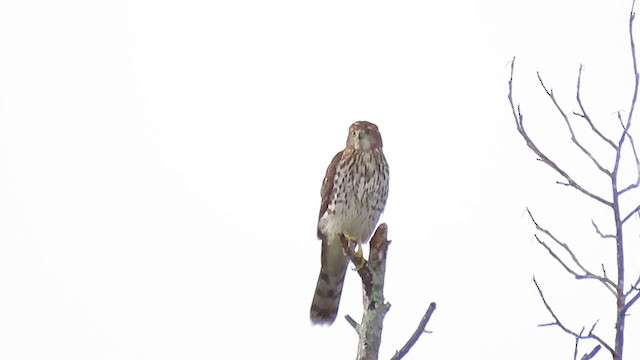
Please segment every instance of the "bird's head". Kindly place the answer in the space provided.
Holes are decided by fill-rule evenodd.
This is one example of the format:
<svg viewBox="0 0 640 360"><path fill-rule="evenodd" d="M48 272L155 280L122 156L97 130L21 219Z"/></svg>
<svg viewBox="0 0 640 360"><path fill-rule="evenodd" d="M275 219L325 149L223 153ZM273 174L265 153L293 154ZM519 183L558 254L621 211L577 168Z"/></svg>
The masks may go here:
<svg viewBox="0 0 640 360"><path fill-rule="evenodd" d="M365 151L375 149L382 149L382 139L377 126L371 122L365 121L357 121L352 124L349 129L349 133L347 141L347 148L351 148L356 150Z"/></svg>

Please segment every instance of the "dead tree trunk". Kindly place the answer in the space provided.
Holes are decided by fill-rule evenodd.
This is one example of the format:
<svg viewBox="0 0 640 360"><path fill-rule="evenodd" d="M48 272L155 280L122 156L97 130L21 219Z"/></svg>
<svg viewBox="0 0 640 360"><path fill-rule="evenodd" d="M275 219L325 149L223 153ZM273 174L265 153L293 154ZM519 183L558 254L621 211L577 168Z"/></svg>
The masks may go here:
<svg viewBox="0 0 640 360"><path fill-rule="evenodd" d="M383 293L386 267L387 252L391 242L387 238L387 225L383 223L377 229L370 242L369 260L365 260L357 254L349 245L348 240L342 237L343 248L351 260L355 264L362 281L363 297L363 316L359 324L348 315L344 317L358 334L359 338L357 355L356 360L378 360L382 334L384 317L390 308L390 304L385 301ZM406 355L425 330L427 324L436 307L436 303L431 303L417 328L407 343L391 358L397 360Z"/></svg>

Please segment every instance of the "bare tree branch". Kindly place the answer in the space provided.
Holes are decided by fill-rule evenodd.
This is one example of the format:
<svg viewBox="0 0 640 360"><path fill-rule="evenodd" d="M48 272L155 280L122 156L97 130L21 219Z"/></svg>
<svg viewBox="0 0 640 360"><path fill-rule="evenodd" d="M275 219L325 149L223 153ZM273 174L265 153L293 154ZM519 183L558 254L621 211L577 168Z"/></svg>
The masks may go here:
<svg viewBox="0 0 640 360"><path fill-rule="evenodd" d="M640 160L637 153L634 140L627 131L627 137L629 142L631 146L632 152L634 156L636 167L636 181L618 192L618 195L621 195L630 190L637 188L640 184ZM622 125L622 120L620 112L618 110L617 115L620 122Z"/></svg>
<svg viewBox="0 0 640 360"><path fill-rule="evenodd" d="M632 216L640 211L640 205L638 205L621 220L621 224L623 224L627 222L631 217Z"/></svg>
<svg viewBox="0 0 640 360"><path fill-rule="evenodd" d="M596 341L601 345L605 347L613 355L615 355L614 349L612 348L604 341L598 336L593 333L596 324L592 327L587 335L583 335L581 330L581 333L577 333L565 326L560 320L547 302L547 301L534 276L533 281L538 291L540 297L545 307L552 317L554 318L554 323L544 324L544 326L549 326L553 325L557 326L561 329L566 333L578 339L592 339Z"/></svg>
<svg viewBox="0 0 640 360"><path fill-rule="evenodd" d="M625 304L624 309L625 314L631 306L640 298L640 275L633 285L631 285L629 291L624 294L625 298L629 297L636 290L636 294Z"/></svg>
<svg viewBox="0 0 640 360"><path fill-rule="evenodd" d="M361 278L363 290L363 312L362 319L359 325L350 315L345 315L345 320L357 331L359 339L356 360L377 360L381 341L383 320L391 305L385 301L383 292L388 248L391 241L387 240L388 228L386 224L382 223L377 228L369 243L369 257L368 261L361 255L355 252L353 246L343 234L339 235L344 250L350 260L355 266ZM419 338L436 307L436 303L431 303L420 323L419 327L402 349L394 355L394 359L400 359L406 354Z"/></svg>
<svg viewBox="0 0 640 360"><path fill-rule="evenodd" d="M621 150L626 138L632 139L629 134L629 130L637 99L640 82L640 75L638 72L637 61L635 49L635 44L633 34L633 24L635 17L634 6L635 8L635 0L632 2L632 8L629 21L629 26L630 44L632 56L634 79L634 90L626 123L624 125L619 111L618 114L618 118L623 128L623 132L618 142L618 149L616 156L614 170L619 168L620 159L622 151ZM636 181L639 185L632 184L631 186L624 189L619 192L617 190L617 182L614 176L613 186L616 188L616 194L620 195L625 192L640 185L640 169L638 171L638 180ZM640 166L640 162L638 160L634 145L632 145L636 159L637 166ZM629 141L632 143L633 139Z"/></svg>
<svg viewBox="0 0 640 360"><path fill-rule="evenodd" d="M624 309L625 313L640 297L640 291L633 296L629 302L624 305Z"/></svg>
<svg viewBox="0 0 640 360"><path fill-rule="evenodd" d="M601 345L597 344L592 351L584 355L581 359L582 360L589 360L595 357L596 354L600 351L601 347Z"/></svg>
<svg viewBox="0 0 640 360"><path fill-rule="evenodd" d="M584 326L580 331L579 336L577 337L575 337L575 341L573 359L576 360L577 360L579 343L580 341L580 335L581 337L584 331Z"/></svg>
<svg viewBox="0 0 640 360"><path fill-rule="evenodd" d="M593 358L599 351L602 347L599 343L590 352L583 355L580 360L588 360ZM580 337L583 335L585 328L583 327L580 331L579 335L580 336L575 338L574 355L574 360L577 360L579 343L581 339ZM597 323L597 322L592 326L590 332L594 332L593 331Z"/></svg>
<svg viewBox="0 0 640 360"><path fill-rule="evenodd" d="M588 116L586 111L581 100L581 94L580 90L581 86L581 78L583 70L583 66L581 63L579 70L577 85L576 98L581 111L581 113L574 112L574 114L585 119L588 123L594 133L595 133L603 140L613 147L614 150L617 150L617 147L614 142L606 137L597 129L589 116Z"/></svg>
<svg viewBox="0 0 640 360"><path fill-rule="evenodd" d="M564 120L568 128L571 135L571 139L574 144L586 155L587 155L600 171L611 177L611 172L602 166L595 158L577 139L567 115L558 103L553 93L553 90L548 90L543 81L539 73L536 74L542 87L552 101L556 108L560 113ZM582 72L582 64L580 67L578 79L578 90L579 88L580 80Z"/></svg>
<svg viewBox="0 0 640 360"><path fill-rule="evenodd" d="M359 324L349 315L345 315L345 320L353 327L356 332L358 331Z"/></svg>
<svg viewBox="0 0 640 360"><path fill-rule="evenodd" d="M640 291L640 287L639 289L640 283L640 275L633 285L631 285L629 290L626 294L625 292L625 297L627 297L634 291Z"/></svg>
<svg viewBox="0 0 640 360"><path fill-rule="evenodd" d="M432 315L436 308L436 303L432 302L429 306L427 310L421 320L418 326L410 338L404 346L398 351L396 351L395 355L390 360L398 360L402 359L419 339L422 333L426 332L426 327Z"/></svg>
<svg viewBox="0 0 640 360"><path fill-rule="evenodd" d="M567 115L558 103L552 90L548 89L538 72L538 79L542 87L566 123L573 143L592 161L599 171L609 176L611 181L611 197L610 201L591 192L574 181L565 170L561 168L539 149L529 136L524 128L520 106L513 103L513 78L515 58L512 63L508 97L517 128L529 148L538 156L538 160L545 163L565 179L556 183L574 188L593 199L611 208L615 225L615 234L604 234L592 219L592 224L597 234L603 239L615 239L617 275L615 282L608 277L603 263L602 268L603 276L597 275L585 268L568 245L560 241L549 231L541 227L535 220L528 209L527 210L537 230L543 233L563 250L560 254L536 235L535 238L560 265L577 279L596 279L615 295L616 302L615 333L614 347L609 345L593 332L598 322L591 327L588 333L584 335L584 328L578 333L565 326L559 319L545 299L544 295L534 277L534 283L544 304L555 321L541 326L557 326L566 333L575 337L574 360L577 360L580 339L594 339L599 345L583 356L582 360L592 359L603 346L610 352L614 360L622 360L625 323L627 312L640 297L640 276L627 292L625 286L624 225L634 214L640 213L640 204L629 213L621 214L620 199L623 194L640 187L640 159L630 130L640 87L640 81L633 30L633 25L635 18L635 0L634 0L630 11L628 28L631 54L633 63L634 87L627 119L623 120L620 110L617 114L622 130L616 144L600 132L587 113L581 99L581 88L583 65L579 68L576 97L581 113L574 112L574 114L586 120L593 132L616 151L615 158L611 170L602 166L592 154L577 139ZM622 154L626 140L629 144L635 161L635 181L624 187L618 185ZM572 260L565 260L567 256Z"/></svg>
<svg viewBox="0 0 640 360"><path fill-rule="evenodd" d="M632 117L634 112L637 99L640 82L640 74L638 73L638 69L633 32L633 24L635 17L635 0L634 0L632 4L632 8L629 21L629 26L630 44L632 56L634 77L634 90L630 106L628 118L627 123L627 132L630 125Z"/></svg>
<svg viewBox="0 0 640 360"><path fill-rule="evenodd" d="M622 358L624 344L626 313L629 308L637 300L638 295L634 296L629 302L625 302L625 265L623 229L622 227L630 215L626 216L621 219L620 210L620 195L628 190L618 191L618 173L620 166L620 160L625 139L630 138L629 133L637 99L640 82L640 75L638 71L635 43L633 33L633 25L635 17L635 0L633 0L629 18L629 39L633 65L634 83L634 89L627 120L622 133L618 142L618 150L616 154L615 163L613 170L612 183L613 197L612 201L613 205L614 218L616 229L616 258L617 270L616 293L617 303L616 301L615 345L614 360L621 360ZM631 189L635 187L633 185L627 188ZM631 146L634 151L636 146Z"/></svg>
<svg viewBox="0 0 640 360"><path fill-rule="evenodd" d="M528 147L538 156L539 160L545 163L559 174L566 179L565 185L570 186L576 189L591 198L609 207L613 207L613 203L597 195L596 195L585 189L571 178L567 172L562 169L539 149L535 143L531 139L524 128L523 120L523 116L520 110L520 106L516 106L513 100L513 76L515 61L515 57L514 57L511 64L511 76L509 82L509 89L508 98L512 111L513 116L516 122L517 129L525 141Z"/></svg>
<svg viewBox="0 0 640 360"><path fill-rule="evenodd" d="M615 235L610 234L606 234L606 235L601 232L593 219L591 221L593 226L594 226L596 233L602 238L610 238L614 239L616 238Z"/></svg>
<svg viewBox="0 0 640 360"><path fill-rule="evenodd" d="M585 268L568 245L560 241L548 230L541 227L527 210L537 230L545 234L547 238L553 240L549 244L535 235L536 240L565 270L577 279L596 279L612 292L616 300L614 333L615 339L611 346L594 333L597 321L585 335L584 328L578 334L563 324L547 302L543 293L535 279L533 281L544 304L554 321L540 326L557 326L566 333L575 338L574 359L577 360L581 339L593 339L599 344L583 356L582 360L593 359L603 346L611 353L613 360L622 360L625 331L625 323L628 310L640 299L640 277L629 287L625 286L624 225L635 214L640 214L640 204L629 212L621 213L621 196L640 187L640 158L630 131L640 88L640 78L634 36L635 0L633 0L628 22L629 40L633 66L634 86L627 118L623 119L621 112L616 113L622 130L616 142L604 135L596 126L586 111L581 98L581 90L583 66L579 67L576 96L580 111L573 114L584 119L599 138L610 145L615 151L615 159L604 167L576 137L568 117L557 101L552 90L548 89L538 72L538 79L542 87L566 123L573 143L592 161L599 171L609 176L611 183L610 201L591 192L574 181L565 170L560 167L537 147L524 128L520 106L513 103L513 78L515 57L512 63L508 98L518 131L528 146L540 160L565 179L556 183L574 188L591 198L611 208L615 231L611 234L602 232L593 219L592 224L595 231L602 239L615 239L616 257L616 280L610 279L602 262L602 276L597 275ZM635 162L635 179L621 187L619 182L622 154L625 149L631 149ZM625 142L629 142L629 147L625 147Z"/></svg>
<svg viewBox="0 0 640 360"><path fill-rule="evenodd" d="M383 320L386 314L389 310L390 306L384 299L384 281L386 269L386 264L387 252L390 242L387 238L387 226L384 222L376 230L370 242L369 261L364 261L358 271L361 277L363 285L363 314L361 322L357 327L359 338L357 356L356 360L377 360L381 341ZM354 259L354 250L347 246L351 252L347 251L350 259ZM358 268L358 263L355 263Z"/></svg>
<svg viewBox="0 0 640 360"><path fill-rule="evenodd" d="M554 241L558 245L564 249L566 253L570 256L573 262L584 274L581 274L574 270L563 260L558 256L558 254L536 235L534 236L538 242L542 245L555 260L562 265L565 270L571 274L577 279L593 279L597 280L601 283L614 295L616 295L616 285L612 280L605 276L599 276L585 268L574 253L566 243L562 242L558 239L548 230L542 227L537 223L529 209L527 208L526 210L537 230L542 232Z"/></svg>

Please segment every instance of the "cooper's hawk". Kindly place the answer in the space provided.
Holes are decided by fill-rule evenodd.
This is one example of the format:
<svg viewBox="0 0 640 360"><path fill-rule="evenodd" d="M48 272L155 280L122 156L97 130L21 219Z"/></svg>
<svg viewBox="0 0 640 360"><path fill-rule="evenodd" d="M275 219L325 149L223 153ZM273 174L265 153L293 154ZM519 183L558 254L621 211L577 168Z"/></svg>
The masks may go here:
<svg viewBox="0 0 640 360"><path fill-rule="evenodd" d="M322 199L319 214L317 236L322 241L321 268L310 312L310 317L313 324L331 325L336 318L344 280L349 261L344 252L340 239L341 234L354 243L361 244L366 243L371 236L384 209L387 200L389 180L389 168L382 150L382 138L375 124L365 121L357 121L350 126L345 149L335 155L328 168L322 184L321 193Z"/></svg>

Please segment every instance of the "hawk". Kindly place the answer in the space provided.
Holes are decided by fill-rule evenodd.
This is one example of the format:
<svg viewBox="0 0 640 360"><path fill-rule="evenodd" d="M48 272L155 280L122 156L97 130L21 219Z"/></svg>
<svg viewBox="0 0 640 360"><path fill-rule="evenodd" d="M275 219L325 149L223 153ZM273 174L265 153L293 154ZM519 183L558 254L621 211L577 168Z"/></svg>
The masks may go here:
<svg viewBox="0 0 640 360"><path fill-rule="evenodd" d="M311 322L316 325L331 325L336 319L344 280L348 266L349 258L345 255L339 235L343 235L349 240L351 245L366 243L371 236L385 207L389 185L389 168L382 149L383 145L381 135L376 125L366 121L357 121L350 126L345 149L336 154L327 169L321 188L321 202L316 236L321 240L321 268L310 311Z"/></svg>

